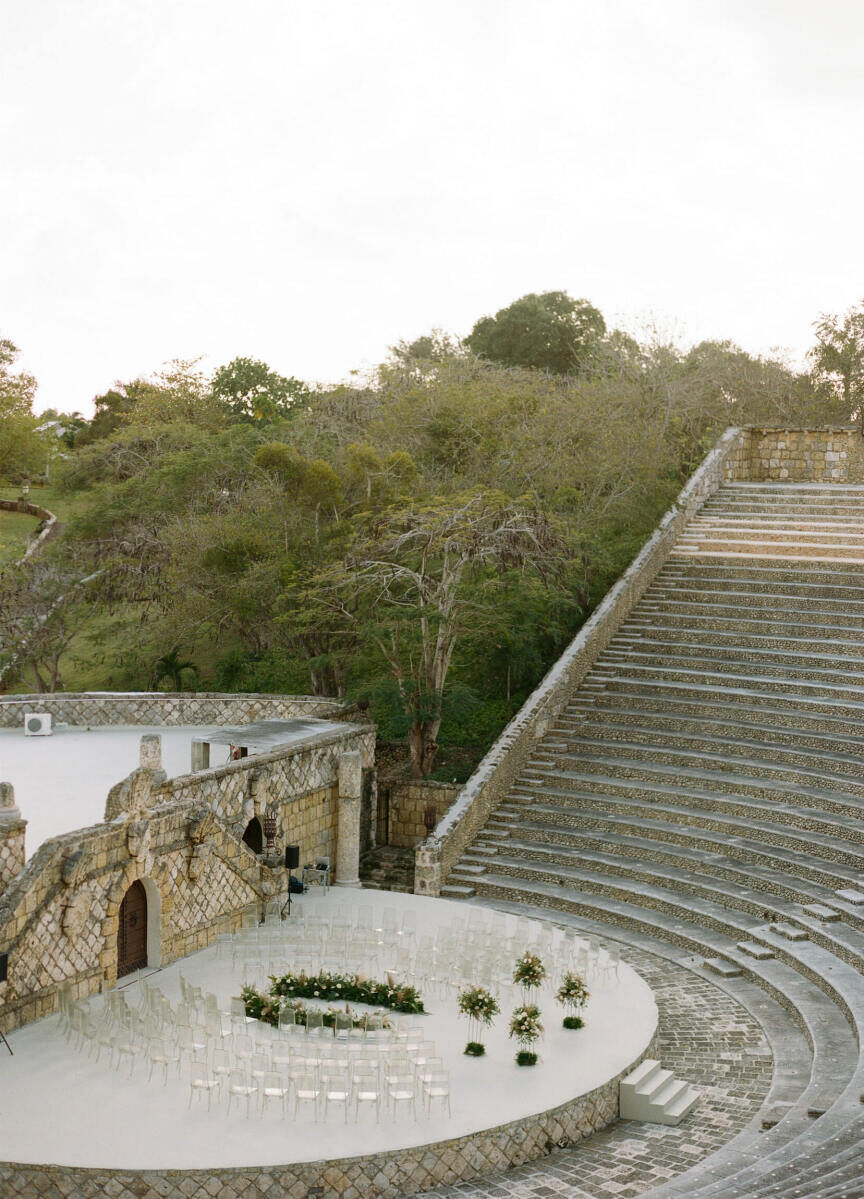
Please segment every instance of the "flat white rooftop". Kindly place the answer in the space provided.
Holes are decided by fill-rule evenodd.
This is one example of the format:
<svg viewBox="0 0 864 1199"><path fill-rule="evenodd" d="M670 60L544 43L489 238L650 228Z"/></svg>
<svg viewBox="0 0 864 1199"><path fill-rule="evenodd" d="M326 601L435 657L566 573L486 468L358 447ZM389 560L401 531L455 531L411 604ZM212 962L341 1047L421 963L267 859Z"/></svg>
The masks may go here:
<svg viewBox="0 0 864 1199"><path fill-rule="evenodd" d="M190 773L192 739L221 733L217 727L112 726L89 729L58 726L50 736L26 736L18 729L0 729L0 781L12 783L17 805L27 822L26 845L28 859L49 838L103 821L106 797L111 787L125 778L139 765L140 738L147 733L158 733L162 739L163 766L169 777ZM214 745L211 751L211 767L228 761L229 745Z"/></svg>

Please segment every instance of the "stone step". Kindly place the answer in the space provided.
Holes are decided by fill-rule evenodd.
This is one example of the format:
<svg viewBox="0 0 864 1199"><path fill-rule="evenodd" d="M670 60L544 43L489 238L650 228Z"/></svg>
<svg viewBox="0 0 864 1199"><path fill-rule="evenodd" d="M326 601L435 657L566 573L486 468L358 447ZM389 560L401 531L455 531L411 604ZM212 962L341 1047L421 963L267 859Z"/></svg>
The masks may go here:
<svg viewBox="0 0 864 1199"><path fill-rule="evenodd" d="M719 772L726 778L746 777L748 782L755 779L771 781L778 786L809 787L821 783L823 789L846 793L864 800L864 781L860 767L855 772L855 763L849 762L849 773L826 768L821 771L812 765L774 760L764 756L757 757L749 750L738 753L696 748L687 745L675 746L671 738L666 744L650 743L628 739L602 739L598 736L572 737L568 750L534 755L529 764L530 770L583 770L589 762L608 770L614 765L634 769L641 763L672 767L682 777L693 777L687 772L694 768L699 775ZM825 758L826 766L833 766L831 759Z"/></svg>
<svg viewBox="0 0 864 1199"><path fill-rule="evenodd" d="M864 800L852 794L781 780L757 779L745 772L711 770L619 758L580 755L578 769L525 767L521 776L526 783L554 789L562 783L567 786L577 785L580 790L595 793L618 793L622 786L629 786L634 794L648 790L655 795L659 789L672 799L691 786L697 788L702 798L715 794L728 801L742 797L767 801L775 805L784 804L800 805L809 809L860 818L864 811Z"/></svg>
<svg viewBox="0 0 864 1199"><path fill-rule="evenodd" d="M839 921L841 917L840 913L834 909L822 904L814 903L803 906L803 911L808 915L822 921L829 922Z"/></svg>
<svg viewBox="0 0 864 1199"><path fill-rule="evenodd" d="M757 729L738 726L735 738L719 736L719 729L730 729L726 721L704 726L713 730L709 733L686 730L684 721L670 722L665 725L656 717L652 728L645 720L622 723L607 713L595 714L573 723L573 731L567 739L553 744L544 741L543 748L553 760L567 752L574 753L579 747L603 744L612 748L620 744L641 745L662 750L677 747L692 753L703 752L717 755L722 748L728 761L748 758L777 766L803 766L815 771L819 762L825 762L833 775L847 775L862 778L862 760L860 755L828 747L849 745L820 735L803 739L815 743L801 745L801 733L787 734L787 744L770 726L763 726L763 739L758 740L752 735ZM555 728L562 729L561 720Z"/></svg>
<svg viewBox="0 0 864 1199"><path fill-rule="evenodd" d="M825 932L818 919L807 920L794 911L794 904L749 888L725 884L723 879L702 879L691 872L591 853L583 855L578 864L544 863L510 856L497 859L494 870L497 876L554 883L561 887L574 887L580 891L616 895L631 902L635 892L647 906L668 912L686 911L693 922L737 930L736 944L757 940L771 944L774 926L804 927L805 939L858 970L864 970L864 932L842 929ZM774 909L774 923L766 925L772 914L770 908Z"/></svg>
<svg viewBox="0 0 864 1199"><path fill-rule="evenodd" d="M623 853L631 851L658 861L692 860L699 863L700 870L732 877L735 870L745 872L757 883L770 878L779 894L785 884L790 899L803 894L841 895L835 884L839 881L854 882L864 874L864 848L856 858L859 869L849 869L833 861L832 849L843 848L842 841L821 846L828 860L813 855L815 834L787 835L794 849L766 842L760 824L728 821L728 828L712 828L659 819L654 812L622 815L611 813L580 815L575 826L556 823L557 809L550 806L542 813L532 806L531 817L513 821L513 836L507 844L507 852L527 852L529 846L545 846L566 854L606 846L610 852ZM482 841L476 840L466 853L480 853ZM549 823L540 820L545 813Z"/></svg>
<svg viewBox="0 0 864 1199"><path fill-rule="evenodd" d="M788 922L776 922L771 924L771 931L791 942L799 942L809 940L806 930Z"/></svg>
<svg viewBox="0 0 864 1199"><path fill-rule="evenodd" d="M694 828L738 829L744 837L752 827L758 827L760 839L767 843L797 848L803 835L814 853L858 867L864 843L858 818L788 806L778 813L777 805L764 801L739 798L733 801L692 789L678 788L673 796L669 789L644 783L637 789L630 783L603 792L583 790L567 786L541 788L521 782L511 790L510 797L523 808L520 815L538 818L549 812L558 821L577 826L595 816L605 819L612 813L628 817L674 820ZM848 855L844 857L843 846L848 841Z"/></svg>
<svg viewBox="0 0 864 1199"><path fill-rule="evenodd" d="M834 735L851 742L861 740L864 727L859 715L845 715L835 707L827 713L815 709L811 700L791 710L775 697L757 697L760 702L750 702L748 697L738 691L726 691L721 696L716 688L699 689L693 686L682 689L664 685L655 689L640 688L635 684L620 690L610 690L589 700L579 693L562 716L586 712L602 716L609 713L640 710L660 720L687 718L697 720L722 720L728 727L770 721L773 728L790 732L807 731Z"/></svg>
<svg viewBox="0 0 864 1199"><path fill-rule="evenodd" d="M442 898L459 899L466 899L476 894L475 888L467 885L453 884L448 883L441 886L440 893Z"/></svg>
<svg viewBox="0 0 864 1199"><path fill-rule="evenodd" d="M704 966L709 972L724 978L740 977L742 973L741 967L733 963L718 957L712 957L704 960Z"/></svg>
<svg viewBox="0 0 864 1199"><path fill-rule="evenodd" d="M751 957L761 960L766 960L775 956L772 950L768 947L752 941L740 941L737 946L740 951Z"/></svg>

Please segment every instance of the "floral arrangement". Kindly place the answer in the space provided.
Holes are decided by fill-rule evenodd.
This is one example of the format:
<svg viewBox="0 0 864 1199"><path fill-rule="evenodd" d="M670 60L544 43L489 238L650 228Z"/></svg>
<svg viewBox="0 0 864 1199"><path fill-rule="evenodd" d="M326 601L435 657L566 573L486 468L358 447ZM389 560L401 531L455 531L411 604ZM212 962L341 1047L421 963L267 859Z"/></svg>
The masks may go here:
<svg viewBox="0 0 864 1199"><path fill-rule="evenodd" d="M496 998L486 989L480 986L470 986L463 989L458 995L458 1009L460 1014L469 1017L469 1039L464 1052L467 1055L476 1057L483 1056L485 1048L482 1042L482 1028L491 1026L495 1017L501 1010Z"/></svg>
<svg viewBox="0 0 864 1199"><path fill-rule="evenodd" d="M278 1027L280 1013L287 1010L293 1012L295 1025L306 1027L308 1010L300 999L279 1002L271 997L262 994L249 985L242 986L241 993L247 1015ZM352 1027L357 1028L365 1027L366 1013L352 1011L346 1002L344 1008L331 1007L322 1013L322 1024L329 1029L335 1027L336 1017L343 1011L352 1017ZM381 1017L383 1027L388 1028L392 1026L386 1016Z"/></svg>
<svg viewBox="0 0 864 1199"><path fill-rule="evenodd" d="M517 1065L535 1065L537 1060L537 1054L531 1048L536 1041L542 1036L544 1030L540 1020L540 1010L536 1005L527 1004L515 1009L511 1016L509 1028L509 1036L519 1041L520 1049L516 1056Z"/></svg>
<svg viewBox="0 0 864 1199"><path fill-rule="evenodd" d="M526 950L517 960L514 966L513 981L525 989L535 988L541 986L546 977L546 969L538 955Z"/></svg>
<svg viewBox="0 0 864 1199"><path fill-rule="evenodd" d="M244 987L241 993L247 1004L247 1014L274 1024L278 1023L278 1012L285 999L313 998L342 1003L360 1003L383 1007L406 1014L419 1014L425 1011L421 996L415 987L395 981L377 982L358 975L340 975L325 972L317 975L287 974L279 977L271 976L269 995L265 996L250 987ZM249 1009L248 994L254 1006L261 999L260 1014Z"/></svg>
<svg viewBox="0 0 864 1199"><path fill-rule="evenodd" d="M577 1009L583 1007L591 995L584 981L578 974L568 971L564 975L556 994L557 1001L566 1007L569 1014L563 1019L563 1026L568 1029L577 1029L584 1026L584 1022L581 1017L576 1014Z"/></svg>

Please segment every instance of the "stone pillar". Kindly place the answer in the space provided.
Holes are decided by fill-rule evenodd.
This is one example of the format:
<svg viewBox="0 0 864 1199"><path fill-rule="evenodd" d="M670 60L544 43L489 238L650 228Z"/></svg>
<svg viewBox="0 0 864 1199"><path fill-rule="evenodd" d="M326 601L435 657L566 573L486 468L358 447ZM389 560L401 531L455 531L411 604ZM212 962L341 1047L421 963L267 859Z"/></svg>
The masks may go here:
<svg viewBox="0 0 864 1199"><path fill-rule="evenodd" d="M142 736L140 740L139 759L139 767L157 771L162 770L161 736L157 734L148 734Z"/></svg>
<svg viewBox="0 0 864 1199"><path fill-rule="evenodd" d="M208 769L210 765L210 747L209 743L204 741L193 739L191 743L191 771L194 773L203 770Z"/></svg>
<svg viewBox="0 0 864 1199"><path fill-rule="evenodd" d="M25 835L26 823L15 803L13 786L8 783L0 783L0 896L24 867L26 859L25 850Z"/></svg>
<svg viewBox="0 0 864 1199"><path fill-rule="evenodd" d="M415 880L414 893L434 897L440 896L442 867L440 843L431 838L428 838L417 847L415 854Z"/></svg>
<svg viewBox="0 0 864 1199"><path fill-rule="evenodd" d="M338 819L336 865L334 885L345 887L359 887L360 816L362 789L362 755L358 750L340 754L338 766Z"/></svg>

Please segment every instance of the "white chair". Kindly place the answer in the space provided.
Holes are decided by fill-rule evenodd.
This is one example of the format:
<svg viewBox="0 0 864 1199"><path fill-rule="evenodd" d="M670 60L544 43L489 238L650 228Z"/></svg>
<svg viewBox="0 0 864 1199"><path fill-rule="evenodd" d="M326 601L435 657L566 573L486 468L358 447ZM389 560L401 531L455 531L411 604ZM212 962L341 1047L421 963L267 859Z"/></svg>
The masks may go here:
<svg viewBox="0 0 864 1199"><path fill-rule="evenodd" d="M429 1076L422 1082L424 1101L427 1115L431 1115L431 1107L433 1102L437 1101L446 1106L448 1117L450 1113L450 1081L449 1072L444 1069L438 1069L430 1072Z"/></svg>
<svg viewBox="0 0 864 1199"><path fill-rule="evenodd" d="M190 1069L190 1093L188 1105L191 1109L192 1100L195 1095L207 1094L208 1112L211 1107L213 1092L220 1088L221 1080L211 1074L206 1061L192 1061Z"/></svg>
<svg viewBox="0 0 864 1199"><path fill-rule="evenodd" d="M348 1108L351 1098L351 1089L347 1069L330 1072L325 1072L322 1068L321 1085L321 1090L323 1097L325 1120L329 1112L331 1105L342 1105L344 1119L347 1123Z"/></svg>
<svg viewBox="0 0 864 1199"><path fill-rule="evenodd" d="M249 1117L252 1098L258 1094L258 1086L250 1081L246 1072L242 1067L235 1067L230 1073L227 1091L228 1101L227 1112L230 1116L231 1106L235 1099L238 1103L245 1100L246 1106L246 1116Z"/></svg>
<svg viewBox="0 0 864 1199"><path fill-rule="evenodd" d="M406 1072L395 1075L387 1088L388 1100L392 1109L394 1120L398 1120L399 1107L409 1107L412 1117L416 1120L416 1107L414 1074Z"/></svg>
<svg viewBox="0 0 864 1199"><path fill-rule="evenodd" d="M313 1073L302 1073L294 1081L294 1094L293 1117L296 1121L301 1105L311 1108L313 1117L317 1122L319 1105L320 1089Z"/></svg>
<svg viewBox="0 0 864 1199"><path fill-rule="evenodd" d="M267 1103L274 1100L280 1100L282 1107L283 1118L287 1113L287 1100L289 1089L283 1082L278 1072L272 1071L264 1074L260 1084L260 1091L262 1112L266 1109Z"/></svg>

